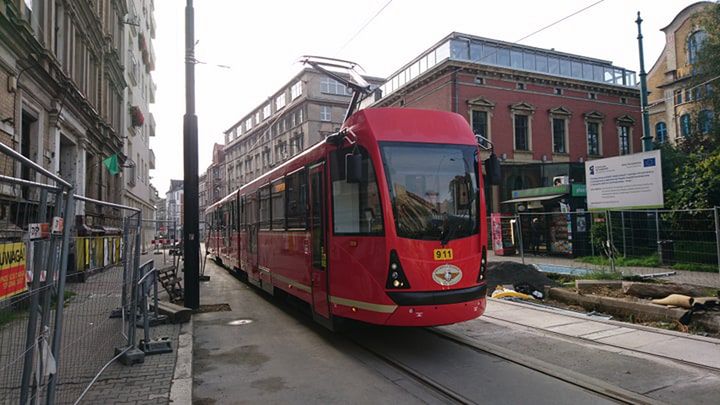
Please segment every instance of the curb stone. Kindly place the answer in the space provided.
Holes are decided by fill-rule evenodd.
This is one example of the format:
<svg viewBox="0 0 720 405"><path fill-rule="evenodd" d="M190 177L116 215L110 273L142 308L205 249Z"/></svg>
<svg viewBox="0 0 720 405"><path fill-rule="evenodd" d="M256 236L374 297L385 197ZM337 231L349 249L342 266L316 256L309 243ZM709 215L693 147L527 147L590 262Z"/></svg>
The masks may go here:
<svg viewBox="0 0 720 405"><path fill-rule="evenodd" d="M191 318L190 321L182 325L178 341L177 359L170 391L169 402L173 404L190 405L192 401L192 392L193 376L192 367L193 345L193 322Z"/></svg>

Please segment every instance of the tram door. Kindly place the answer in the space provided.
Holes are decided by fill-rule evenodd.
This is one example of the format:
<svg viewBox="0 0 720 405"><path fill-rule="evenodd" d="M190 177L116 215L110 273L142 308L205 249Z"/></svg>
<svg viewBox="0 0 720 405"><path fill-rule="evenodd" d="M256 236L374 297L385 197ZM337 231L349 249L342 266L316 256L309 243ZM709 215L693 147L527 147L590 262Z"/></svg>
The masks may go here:
<svg viewBox="0 0 720 405"><path fill-rule="evenodd" d="M239 201L239 222L238 241L237 245L238 251L238 267L242 270L246 270L247 250L244 248L246 245L245 239L247 239L246 228L247 221L246 212L246 207L245 196L241 196L238 201Z"/></svg>
<svg viewBox="0 0 720 405"><path fill-rule="evenodd" d="M312 263L311 270L311 284L313 305L313 309L315 313L325 318L329 318L327 259L327 253L325 225L326 211L324 196L324 169L325 167L324 162L310 168L309 176L310 190L310 214L311 248Z"/></svg>

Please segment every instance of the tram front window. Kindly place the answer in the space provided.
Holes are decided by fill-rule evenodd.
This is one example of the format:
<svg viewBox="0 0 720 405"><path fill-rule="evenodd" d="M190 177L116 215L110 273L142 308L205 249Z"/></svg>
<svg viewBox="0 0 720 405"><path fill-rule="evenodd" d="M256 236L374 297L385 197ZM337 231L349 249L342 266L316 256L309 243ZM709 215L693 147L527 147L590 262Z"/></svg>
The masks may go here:
<svg viewBox="0 0 720 405"><path fill-rule="evenodd" d="M477 148L469 145L445 145L406 143L381 143L384 169L392 198L394 218L398 236L412 239L449 241L478 233L478 204L479 192L477 186L476 160Z"/></svg>

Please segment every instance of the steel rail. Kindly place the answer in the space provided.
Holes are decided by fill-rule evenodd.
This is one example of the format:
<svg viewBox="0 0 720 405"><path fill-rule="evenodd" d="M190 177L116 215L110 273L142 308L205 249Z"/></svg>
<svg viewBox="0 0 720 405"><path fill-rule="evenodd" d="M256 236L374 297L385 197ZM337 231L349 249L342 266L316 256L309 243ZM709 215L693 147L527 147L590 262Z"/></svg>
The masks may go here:
<svg viewBox="0 0 720 405"><path fill-rule="evenodd" d="M500 358L523 367L600 395L623 403L636 404L660 404L664 402L625 389L592 377L586 376L579 373L554 366L541 360L531 358L525 355L516 353L496 345L471 339L446 330L435 328L426 328L427 331L443 339L479 352Z"/></svg>

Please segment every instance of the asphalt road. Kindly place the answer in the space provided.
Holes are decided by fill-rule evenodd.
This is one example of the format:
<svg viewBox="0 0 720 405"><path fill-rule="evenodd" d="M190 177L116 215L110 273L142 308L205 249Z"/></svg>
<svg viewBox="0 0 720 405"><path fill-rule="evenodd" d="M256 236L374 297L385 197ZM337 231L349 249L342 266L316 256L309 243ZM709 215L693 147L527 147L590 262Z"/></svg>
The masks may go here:
<svg viewBox="0 0 720 405"><path fill-rule="evenodd" d="M201 303L206 304L229 303L231 311L199 314L194 316L194 382L193 402L201 404L230 403L413 403L448 403L449 398L388 363L354 342L387 356L448 389L478 404L491 402L546 404L579 403L610 403L607 399L578 387L497 357L446 341L422 329L378 328L362 328L345 335L328 332L293 307L267 298L265 294L240 282L214 264L209 263L206 273L211 275L211 281L201 286Z"/></svg>

